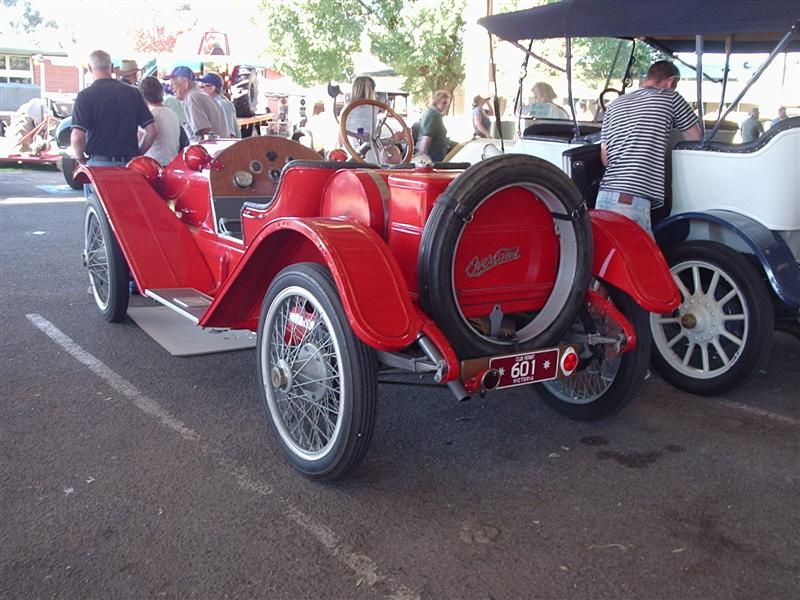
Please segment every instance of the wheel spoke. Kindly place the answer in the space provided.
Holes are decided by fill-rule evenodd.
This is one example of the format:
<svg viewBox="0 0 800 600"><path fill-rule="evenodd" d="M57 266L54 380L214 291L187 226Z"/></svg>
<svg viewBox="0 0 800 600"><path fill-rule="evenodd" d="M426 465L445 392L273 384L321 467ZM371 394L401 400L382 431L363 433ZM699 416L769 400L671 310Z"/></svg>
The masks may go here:
<svg viewBox="0 0 800 600"><path fill-rule="evenodd" d="M703 292L702 287L700 276L700 268L697 266L692 266L692 274L694 289L694 294L699 294Z"/></svg>
<svg viewBox="0 0 800 600"><path fill-rule="evenodd" d="M714 339L712 343L723 364L726 368L730 363L730 359L721 344L720 344L718 339Z"/></svg>
<svg viewBox="0 0 800 600"><path fill-rule="evenodd" d="M725 329L720 330L720 334L736 344L741 347L743 344L743 339L737 337L730 332Z"/></svg>
<svg viewBox="0 0 800 600"><path fill-rule="evenodd" d="M673 278L683 298L686 299L692 295L686 287L682 279L676 274Z"/></svg>
<svg viewBox="0 0 800 600"><path fill-rule="evenodd" d="M671 324L680 324L680 318L672 316L660 316L657 321L660 325Z"/></svg>
<svg viewBox="0 0 800 600"><path fill-rule="evenodd" d="M738 295L738 290L735 288L731 290L716 303L721 307L722 307L734 297Z"/></svg>
<svg viewBox="0 0 800 600"><path fill-rule="evenodd" d="M690 342L688 347L686 353L683 358L682 363L684 367L688 365L691 359L694 349L696 345L694 342Z"/></svg>
<svg viewBox="0 0 800 600"><path fill-rule="evenodd" d="M702 369L704 372L708 372L710 368L709 355L708 348L708 344L700 344L699 347L700 347L702 364Z"/></svg>
<svg viewBox="0 0 800 600"><path fill-rule="evenodd" d="M686 333L682 330L672 338L667 344L667 348L672 348L677 342L686 337Z"/></svg>
<svg viewBox="0 0 800 600"><path fill-rule="evenodd" d="M716 288L720 278L720 274L719 271L714 271L706 293L709 297L713 298L715 295Z"/></svg>

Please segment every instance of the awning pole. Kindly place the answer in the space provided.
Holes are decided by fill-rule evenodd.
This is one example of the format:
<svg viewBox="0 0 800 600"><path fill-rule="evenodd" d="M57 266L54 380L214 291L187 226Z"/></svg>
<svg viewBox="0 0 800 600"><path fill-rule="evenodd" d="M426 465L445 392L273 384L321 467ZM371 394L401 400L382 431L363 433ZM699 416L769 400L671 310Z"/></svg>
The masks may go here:
<svg viewBox="0 0 800 600"><path fill-rule="evenodd" d="M568 101L573 122L575 135L575 138L580 137L580 130L577 120L573 97L572 78L572 45L570 37L566 37L565 41L566 43L566 69L568 93Z"/></svg>
<svg viewBox="0 0 800 600"><path fill-rule="evenodd" d="M696 84L697 91L696 95L697 99L697 109L699 120L699 125L701 133L701 139L703 139L705 132L704 113L702 93L702 77L696 77ZM703 49L703 35L695 35L696 49L696 65L697 73L703 73L702 67Z"/></svg>
<svg viewBox="0 0 800 600"><path fill-rule="evenodd" d="M719 120L723 107L726 93L726 89L729 75L729 65L732 48L732 36L728 35L725 43L726 57L723 75L721 96L718 111L717 119Z"/></svg>

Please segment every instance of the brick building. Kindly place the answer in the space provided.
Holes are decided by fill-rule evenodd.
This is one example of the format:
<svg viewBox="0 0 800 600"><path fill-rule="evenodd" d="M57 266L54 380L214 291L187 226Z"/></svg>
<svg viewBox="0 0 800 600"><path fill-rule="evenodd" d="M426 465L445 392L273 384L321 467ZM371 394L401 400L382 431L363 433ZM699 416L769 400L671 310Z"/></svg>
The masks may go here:
<svg viewBox="0 0 800 600"><path fill-rule="evenodd" d="M64 51L44 51L28 49L0 47L0 112L12 112L23 103L33 97L42 96L42 89L47 97L56 97L64 95L73 96L80 90L81 71Z"/></svg>

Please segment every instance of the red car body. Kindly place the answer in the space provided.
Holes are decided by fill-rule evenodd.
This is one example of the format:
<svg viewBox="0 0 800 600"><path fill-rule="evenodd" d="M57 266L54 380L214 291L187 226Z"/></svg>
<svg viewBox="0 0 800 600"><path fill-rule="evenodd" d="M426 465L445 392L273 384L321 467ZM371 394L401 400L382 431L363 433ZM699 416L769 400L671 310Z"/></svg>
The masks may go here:
<svg viewBox="0 0 800 600"><path fill-rule="evenodd" d="M259 313L272 282L285 267L300 263L317 263L329 270L351 329L366 346L382 353L402 355L423 338L433 344L442 360L440 382L462 382L469 391L481 391L485 369L474 369L423 307L418 274L421 238L433 209L464 171L427 167L391 168L353 168L352 164L312 161L318 156L293 141L261 136L236 142L218 141L190 147L163 170L153 161L140 157L124 168L80 168L76 178L92 185L139 291L176 308L167 298L170 291L191 290L208 299L182 311L202 327L259 328ZM511 186L497 191L495 201L485 203L472 214L454 255L453 282L464 319L488 314L498 305L506 313L534 314L543 308L553 290L559 267L559 239L547 206L531 204L531 191ZM590 211L593 252L592 277L625 293L646 312L666 313L674 309L680 297L662 255L650 236L633 222L612 212ZM636 332L633 324L610 303L589 291L586 300L619 325L625 340L617 352L631 352L636 346ZM227 202L239 216L241 233L230 234L221 212Z"/></svg>

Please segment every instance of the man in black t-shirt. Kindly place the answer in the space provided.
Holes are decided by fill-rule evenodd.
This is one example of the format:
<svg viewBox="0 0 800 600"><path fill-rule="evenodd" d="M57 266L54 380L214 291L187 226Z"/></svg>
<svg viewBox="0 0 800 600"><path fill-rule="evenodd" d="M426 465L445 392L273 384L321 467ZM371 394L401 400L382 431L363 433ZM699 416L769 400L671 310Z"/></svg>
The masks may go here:
<svg viewBox="0 0 800 600"><path fill-rule="evenodd" d="M89 68L95 79L93 84L78 94L73 108L71 142L77 161L93 166L123 166L134 157L142 154L148 150L158 134L154 119L138 89L112 78L112 63L109 54L101 50L96 50L89 55ZM144 137L139 142L138 135L139 126L144 130Z"/></svg>

